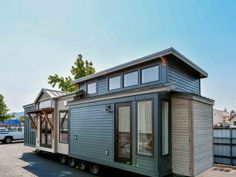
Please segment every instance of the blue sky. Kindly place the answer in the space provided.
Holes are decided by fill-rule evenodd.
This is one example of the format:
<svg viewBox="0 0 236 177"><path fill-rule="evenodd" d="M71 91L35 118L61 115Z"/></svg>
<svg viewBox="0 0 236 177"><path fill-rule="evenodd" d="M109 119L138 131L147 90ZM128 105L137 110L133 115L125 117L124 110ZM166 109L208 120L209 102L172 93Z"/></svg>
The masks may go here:
<svg viewBox="0 0 236 177"><path fill-rule="evenodd" d="M235 80L236 50L236 1L232 0L223 1L217 0L183 0L179 1L173 0L157 0L153 1L123 0L116 1L88 0L47 1L17 0L1 0L0 7L0 93L4 95L7 104L11 111L22 111L22 105L33 102L42 87L51 88L47 83L47 77L51 74L69 75L70 67L78 54L83 54L84 58L91 60L98 71L166 48L173 47L179 51L208 72L209 78L202 80L202 95L216 100L214 108L221 109L228 108L228 110L236 109L236 84Z"/></svg>

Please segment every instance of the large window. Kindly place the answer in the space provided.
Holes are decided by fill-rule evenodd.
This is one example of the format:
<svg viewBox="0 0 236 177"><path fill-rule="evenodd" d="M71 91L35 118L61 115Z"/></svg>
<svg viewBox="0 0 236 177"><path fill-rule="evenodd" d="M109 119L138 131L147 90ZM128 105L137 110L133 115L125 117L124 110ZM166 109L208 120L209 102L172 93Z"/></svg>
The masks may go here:
<svg viewBox="0 0 236 177"><path fill-rule="evenodd" d="M92 83L89 83L87 86L87 93L90 94L95 94L97 90L96 86L96 82Z"/></svg>
<svg viewBox="0 0 236 177"><path fill-rule="evenodd" d="M124 87L133 86L134 85L138 85L138 71L134 71L136 72L132 72L130 73L124 74Z"/></svg>
<svg viewBox="0 0 236 177"><path fill-rule="evenodd" d="M150 100L148 101L139 101L137 105L137 112L138 130L137 128L138 137L137 144L138 154L147 155L152 155L153 149L153 142L152 135L153 131L152 124L152 113L153 115L152 101Z"/></svg>
<svg viewBox="0 0 236 177"><path fill-rule="evenodd" d="M60 122L58 123L60 123L59 127L60 135L59 142L62 143L68 143L68 111L60 111L59 116Z"/></svg>
<svg viewBox="0 0 236 177"><path fill-rule="evenodd" d="M118 89L121 87L121 77L119 76L115 76L117 77L113 77L109 78L109 90Z"/></svg>
<svg viewBox="0 0 236 177"><path fill-rule="evenodd" d="M162 101L162 119L161 117L162 123L162 155L168 155L169 153L169 105L168 101Z"/></svg>
<svg viewBox="0 0 236 177"><path fill-rule="evenodd" d="M160 80L159 79L159 66L157 65L155 66L143 69L141 72L142 78L142 83L146 83L156 81Z"/></svg>

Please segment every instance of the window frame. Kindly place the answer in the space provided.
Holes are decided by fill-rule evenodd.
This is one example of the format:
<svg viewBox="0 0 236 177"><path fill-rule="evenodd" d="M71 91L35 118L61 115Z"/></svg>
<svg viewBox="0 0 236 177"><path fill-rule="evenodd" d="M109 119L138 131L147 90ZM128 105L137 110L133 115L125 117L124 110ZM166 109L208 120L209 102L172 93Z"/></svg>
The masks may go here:
<svg viewBox="0 0 236 177"><path fill-rule="evenodd" d="M141 68L140 69L140 84L143 85L152 83L157 82L161 81L160 80L160 65L159 64L156 64L148 66ZM143 70L148 69L154 67L158 66L156 67L158 67L158 79L153 81L146 82L142 82L143 76Z"/></svg>
<svg viewBox="0 0 236 177"><path fill-rule="evenodd" d="M97 81L93 81L91 82L86 83L86 93L89 95L93 95L97 94L98 90L97 84L98 86ZM90 84L94 84L95 82L95 93L89 93L88 91L88 87Z"/></svg>
<svg viewBox="0 0 236 177"><path fill-rule="evenodd" d="M161 108L160 113L160 124L161 130L160 134L161 134L160 138L161 142L160 140L161 148L160 147L161 151L161 155L162 157L169 156L170 154L171 149L170 148L171 144L170 143L170 136L171 138L170 131L170 127L171 129L170 124L171 123L170 120L171 122L170 115L170 101L166 99L161 99L160 101L161 105L160 103ZM163 129L162 125L163 121L162 123L163 118L162 115L163 111L162 107L163 108L162 106L163 102L167 102L168 104L168 152L167 154L163 154Z"/></svg>
<svg viewBox="0 0 236 177"><path fill-rule="evenodd" d="M117 108L119 107L123 107L128 106L130 107L130 140L131 138L130 143L130 161L131 159L130 165L132 164L133 160L132 161L133 155L133 105L132 101L129 101L125 102L120 102L116 103L114 107L115 107L115 111L114 128L114 138L115 136L114 141L114 151L115 149L114 154L115 152L114 156L114 160L117 162L122 162L122 160L122 159L116 157L117 153L117 147L116 142L118 141L117 138L117 134L116 134L118 131L118 113L119 113ZM120 159L121 161L119 161Z"/></svg>
<svg viewBox="0 0 236 177"><path fill-rule="evenodd" d="M136 155L139 156L150 157L154 157L154 132L155 134L154 129L154 98L147 98L145 99L138 99L136 102ZM151 106L152 112L152 120L151 118L152 122L152 151L150 155L148 154L142 154L138 152L138 102L144 102L146 101L151 101L152 103L152 108Z"/></svg>
<svg viewBox="0 0 236 177"><path fill-rule="evenodd" d="M120 73L119 75L115 75L107 78L108 82L107 81L108 85L107 88L108 86L108 91L113 91L118 90L122 88L122 81L123 83L122 79L122 75ZM120 77L120 84L119 88L110 89L110 79L113 78L117 78L115 77Z"/></svg>
<svg viewBox="0 0 236 177"><path fill-rule="evenodd" d="M134 70L132 71L131 71L124 73L122 77L123 77L123 83L122 84L123 88L129 88L137 86L140 84L140 77L139 70ZM135 73L137 73L137 84L133 85L125 86L125 75L133 73L137 72Z"/></svg>
<svg viewBox="0 0 236 177"><path fill-rule="evenodd" d="M64 144L69 144L69 110L65 109L66 110L60 110L59 113L59 143ZM61 124L60 119L61 121L60 113L64 113L62 112L67 112L67 117L68 115L67 122L67 126L68 130L67 137L68 135L67 139L67 143L63 142L61 142Z"/></svg>

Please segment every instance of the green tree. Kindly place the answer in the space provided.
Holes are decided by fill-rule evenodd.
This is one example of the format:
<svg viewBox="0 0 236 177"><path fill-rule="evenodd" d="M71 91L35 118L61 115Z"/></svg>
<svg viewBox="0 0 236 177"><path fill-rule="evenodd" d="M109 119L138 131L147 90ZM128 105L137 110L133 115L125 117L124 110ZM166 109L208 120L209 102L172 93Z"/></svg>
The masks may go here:
<svg viewBox="0 0 236 177"><path fill-rule="evenodd" d="M7 107L7 105L5 104L3 95L0 94L0 122L4 121L12 117L13 116L7 113L9 110Z"/></svg>
<svg viewBox="0 0 236 177"><path fill-rule="evenodd" d="M76 90L76 86L72 83L73 80L78 79L85 76L95 73L95 69L92 62L87 60L83 60L83 56L80 54L79 54L76 59L73 66L72 65L70 72L71 70L72 78L71 76L65 77L57 75L59 74L51 75L48 78L48 83L53 87L58 86L59 89L63 91L70 92L72 92Z"/></svg>

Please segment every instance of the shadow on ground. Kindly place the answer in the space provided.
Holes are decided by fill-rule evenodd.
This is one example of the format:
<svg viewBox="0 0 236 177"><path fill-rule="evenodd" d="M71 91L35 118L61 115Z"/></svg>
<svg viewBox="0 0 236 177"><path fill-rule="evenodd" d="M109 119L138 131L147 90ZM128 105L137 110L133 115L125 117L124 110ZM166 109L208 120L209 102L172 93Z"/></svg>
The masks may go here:
<svg viewBox="0 0 236 177"><path fill-rule="evenodd" d="M25 142L22 140L17 140L19 141L14 141L11 143L7 144L0 142L0 145L11 145L23 143Z"/></svg>
<svg viewBox="0 0 236 177"><path fill-rule="evenodd" d="M37 176L42 177L75 177L73 176L80 177L94 177L94 175L90 174L88 170L86 171L81 171L78 169L67 166L69 165L64 165L60 164L58 158L54 154L44 153L40 155L36 155L34 152L24 153L20 159L30 164L24 167L24 169ZM97 177L140 177L142 176L138 175L124 171L119 170L112 168L106 167L102 167L102 169L100 173Z"/></svg>

